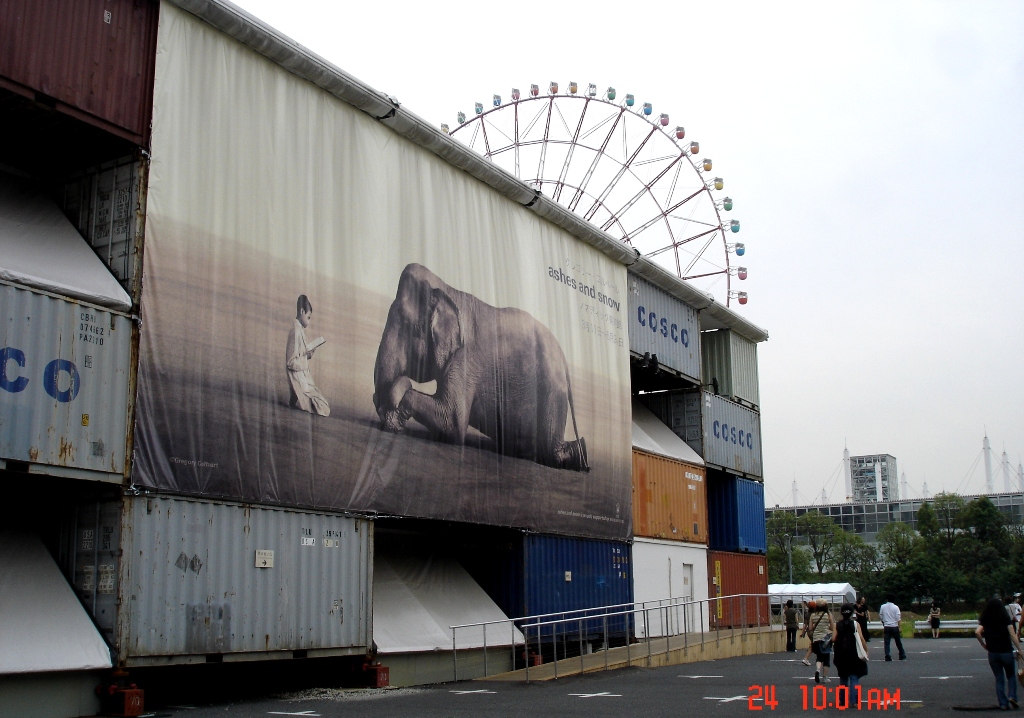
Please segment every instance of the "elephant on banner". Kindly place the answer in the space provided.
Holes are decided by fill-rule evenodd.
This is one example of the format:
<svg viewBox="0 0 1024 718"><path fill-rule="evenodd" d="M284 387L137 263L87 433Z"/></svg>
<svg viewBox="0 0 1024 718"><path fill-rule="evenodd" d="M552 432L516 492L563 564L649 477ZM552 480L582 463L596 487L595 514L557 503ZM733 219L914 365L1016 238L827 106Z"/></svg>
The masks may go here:
<svg viewBox="0 0 1024 718"><path fill-rule="evenodd" d="M425 426L432 439L462 446L470 426L494 441L499 454L531 460L546 466L575 471L590 471L585 441L578 433L567 361L558 342L550 330L524 310L491 306L472 295L452 288L424 266L411 263L403 269L380 343L374 370L374 405L385 430L401 433L410 417ZM430 395L411 386L413 381L420 383L436 382L436 392ZM571 415L575 440L565 441L567 414Z"/></svg>

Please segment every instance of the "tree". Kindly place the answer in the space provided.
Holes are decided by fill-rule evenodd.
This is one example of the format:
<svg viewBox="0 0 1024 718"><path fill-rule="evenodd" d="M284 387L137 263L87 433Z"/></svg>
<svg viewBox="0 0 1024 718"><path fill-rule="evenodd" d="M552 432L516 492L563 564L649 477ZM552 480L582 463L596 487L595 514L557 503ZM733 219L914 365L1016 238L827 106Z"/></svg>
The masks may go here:
<svg viewBox="0 0 1024 718"><path fill-rule="evenodd" d="M784 553L788 550L786 536L795 537L798 532L798 519L794 513L787 511L774 511L766 523L766 527L769 543L773 544L776 548Z"/></svg>
<svg viewBox="0 0 1024 718"><path fill-rule="evenodd" d="M1005 521L1002 514L987 497L981 497L966 505L957 517L960 528L970 532L975 538L984 543L1000 549L1005 548L1009 537L1004 527Z"/></svg>
<svg viewBox="0 0 1024 718"><path fill-rule="evenodd" d="M913 529L907 524L900 522L890 522L880 529L876 536L876 541L884 557L891 566L898 566L908 564L918 547L918 539Z"/></svg>
<svg viewBox="0 0 1024 718"><path fill-rule="evenodd" d="M837 541L841 540L839 533L843 531L830 517L821 514L817 511L810 511L798 518L798 525L800 533L807 541L812 556L814 560L819 578L822 577L831 560Z"/></svg>
<svg viewBox="0 0 1024 718"><path fill-rule="evenodd" d="M858 571L863 560L863 552L866 545L861 537L853 533L841 530L837 535L830 563L829 570L842 575L847 574L852 574Z"/></svg>
<svg viewBox="0 0 1024 718"><path fill-rule="evenodd" d="M789 557L787 551L781 549L773 543L769 546L767 557L770 583L790 583L789 564ZM792 551L793 583L807 583L812 581L813 577L811 566L811 557L808 551L794 544Z"/></svg>
<svg viewBox="0 0 1024 718"><path fill-rule="evenodd" d="M931 541L939 538L941 531L937 516L929 503L924 503L917 513L917 529L921 537L927 541Z"/></svg>
<svg viewBox="0 0 1024 718"><path fill-rule="evenodd" d="M940 534L947 550L951 550L958 528L958 516L965 506L964 500L958 494L941 492L935 496L933 502L933 507L940 530Z"/></svg>

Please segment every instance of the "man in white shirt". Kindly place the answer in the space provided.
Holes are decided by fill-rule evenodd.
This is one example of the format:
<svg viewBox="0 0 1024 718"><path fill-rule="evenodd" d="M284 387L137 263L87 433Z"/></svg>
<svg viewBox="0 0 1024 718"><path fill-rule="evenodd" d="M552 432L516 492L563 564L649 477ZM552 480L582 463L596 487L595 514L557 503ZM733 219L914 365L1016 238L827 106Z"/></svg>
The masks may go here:
<svg viewBox="0 0 1024 718"><path fill-rule="evenodd" d="M1018 602L1018 597L1016 596L1012 598L1007 597L1004 602L1006 605L1006 609L1013 623L1015 632L1019 633L1022 610L1021 606Z"/></svg>
<svg viewBox="0 0 1024 718"><path fill-rule="evenodd" d="M900 633L900 623L901 615L899 607L895 604L890 594L879 610L879 617L883 625L884 645L885 661L891 662L890 647L891 640L895 640L899 655L899 660L906 660L906 653L902 644Z"/></svg>

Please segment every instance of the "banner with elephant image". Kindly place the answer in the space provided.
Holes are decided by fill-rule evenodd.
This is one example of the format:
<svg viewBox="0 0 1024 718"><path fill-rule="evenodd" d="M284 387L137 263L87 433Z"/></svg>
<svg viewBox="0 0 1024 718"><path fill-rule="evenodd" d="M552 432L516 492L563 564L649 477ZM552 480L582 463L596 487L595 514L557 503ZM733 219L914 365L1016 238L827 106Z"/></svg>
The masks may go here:
<svg viewBox="0 0 1024 718"><path fill-rule="evenodd" d="M503 525L544 532L621 539L631 535L631 420L624 267L349 106L247 49L175 7L163 5L159 38L147 224L133 480L139 486L244 501Z"/></svg>

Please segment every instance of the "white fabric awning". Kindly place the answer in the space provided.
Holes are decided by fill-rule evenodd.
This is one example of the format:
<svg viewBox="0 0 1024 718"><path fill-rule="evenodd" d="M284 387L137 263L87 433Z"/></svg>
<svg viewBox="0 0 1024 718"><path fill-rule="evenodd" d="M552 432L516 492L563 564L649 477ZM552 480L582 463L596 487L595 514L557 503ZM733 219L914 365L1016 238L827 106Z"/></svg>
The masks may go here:
<svg viewBox="0 0 1024 718"><path fill-rule="evenodd" d="M0 171L0 279L29 287L123 311L131 311L131 298L113 275L55 203L26 180Z"/></svg>
<svg viewBox="0 0 1024 718"><path fill-rule="evenodd" d="M0 530L0 674L102 669L112 667L110 652L107 645L48 551L37 535Z"/></svg>
<svg viewBox="0 0 1024 718"><path fill-rule="evenodd" d="M386 556L377 554L374 561L373 582L373 622L374 640L380 653L419 652L452 649L452 625L501 620L508 618L460 564L452 559L433 556L429 558ZM487 626L487 646L509 646L514 636L508 623ZM477 628L457 630L457 649L483 647L483 629ZM522 633L515 629L516 643L523 642Z"/></svg>
<svg viewBox="0 0 1024 718"><path fill-rule="evenodd" d="M830 601L837 600L837 596L843 596L846 602L856 602L856 590L850 583L815 583L813 584L769 584L768 589L769 595L778 596L782 599L792 599L796 602L824 598Z"/></svg>
<svg viewBox="0 0 1024 718"><path fill-rule="evenodd" d="M639 450L699 466L706 464L696 451L687 444L636 398L632 399L632 439L633 447Z"/></svg>

